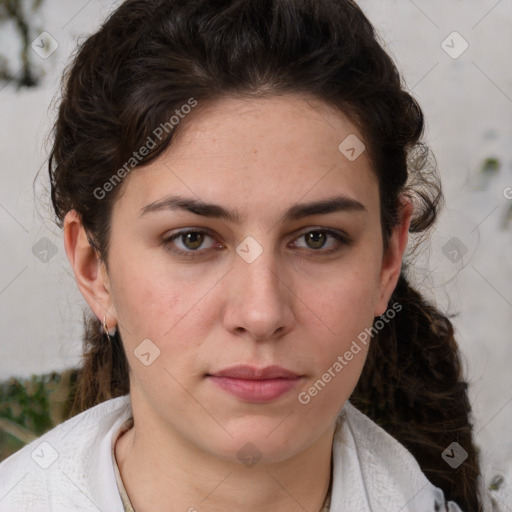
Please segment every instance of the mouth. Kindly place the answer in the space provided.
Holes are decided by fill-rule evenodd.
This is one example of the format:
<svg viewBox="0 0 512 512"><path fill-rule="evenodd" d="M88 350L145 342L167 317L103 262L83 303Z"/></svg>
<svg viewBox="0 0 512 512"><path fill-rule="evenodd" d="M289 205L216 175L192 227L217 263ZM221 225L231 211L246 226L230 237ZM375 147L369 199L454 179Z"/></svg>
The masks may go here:
<svg viewBox="0 0 512 512"><path fill-rule="evenodd" d="M262 368L258 368L248 365L237 365L207 375L213 376L249 380L289 379L294 379L300 377L300 375L292 371L276 365L269 366Z"/></svg>
<svg viewBox="0 0 512 512"><path fill-rule="evenodd" d="M301 380L303 376L279 366L271 366L263 368L258 368L246 365L238 365L206 375L214 384L224 391L246 402L260 403L273 401L291 391Z"/></svg>

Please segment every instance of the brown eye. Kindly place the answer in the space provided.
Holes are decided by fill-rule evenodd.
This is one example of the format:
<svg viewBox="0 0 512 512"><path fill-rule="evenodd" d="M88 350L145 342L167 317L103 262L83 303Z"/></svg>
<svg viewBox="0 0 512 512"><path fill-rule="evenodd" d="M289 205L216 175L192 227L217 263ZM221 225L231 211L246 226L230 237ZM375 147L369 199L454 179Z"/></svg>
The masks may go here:
<svg viewBox="0 0 512 512"><path fill-rule="evenodd" d="M201 230L185 230L166 237L163 241L163 245L169 250L179 255L193 257L202 255L215 246L215 241L213 237L205 231ZM211 239L213 241L208 245L204 246L207 239Z"/></svg>
<svg viewBox="0 0 512 512"><path fill-rule="evenodd" d="M180 235L183 243L187 248L192 250L197 249L201 246L204 240L203 233L199 232L188 232L188 233Z"/></svg>
<svg viewBox="0 0 512 512"><path fill-rule="evenodd" d="M306 242L308 246L314 249L319 249L323 247L327 239L327 237L324 232L320 231L310 231L305 236Z"/></svg>
<svg viewBox="0 0 512 512"><path fill-rule="evenodd" d="M333 253L340 250L342 246L349 245L351 240L347 235L339 232L327 229L316 229L305 232L295 240L304 240L306 245L298 245L296 241L293 245L299 248L310 249L321 254L326 254ZM329 245L328 244L329 239L335 241ZM327 244L328 248L323 250L319 250L326 246Z"/></svg>

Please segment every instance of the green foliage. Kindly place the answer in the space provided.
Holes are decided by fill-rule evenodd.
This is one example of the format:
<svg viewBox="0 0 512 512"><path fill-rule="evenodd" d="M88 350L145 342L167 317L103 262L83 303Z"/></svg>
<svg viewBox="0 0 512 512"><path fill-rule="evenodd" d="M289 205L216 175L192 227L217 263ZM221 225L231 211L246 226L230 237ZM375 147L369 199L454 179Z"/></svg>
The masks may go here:
<svg viewBox="0 0 512 512"><path fill-rule="evenodd" d="M36 434L39 435L51 427L51 421L49 415L49 410L48 391L52 383L61 379L59 374L54 373L49 375L39 376L33 375L30 380L22 382L12 377L5 385L0 387L0 416L11 420L24 426Z"/></svg>
<svg viewBox="0 0 512 512"><path fill-rule="evenodd" d="M490 158L486 158L482 165L481 171L482 173L487 175L491 174L492 175L498 172L500 168L500 163L499 159L492 157L488 157Z"/></svg>
<svg viewBox="0 0 512 512"><path fill-rule="evenodd" d="M3 460L13 453L17 451L25 445L25 443L21 441L16 437L0 429L0 461Z"/></svg>
<svg viewBox="0 0 512 512"><path fill-rule="evenodd" d="M0 384L0 461L19 449L27 443L43 434L68 418L70 414L78 372L75 368L60 373L54 372L43 375L33 375L28 379L18 379L13 377Z"/></svg>

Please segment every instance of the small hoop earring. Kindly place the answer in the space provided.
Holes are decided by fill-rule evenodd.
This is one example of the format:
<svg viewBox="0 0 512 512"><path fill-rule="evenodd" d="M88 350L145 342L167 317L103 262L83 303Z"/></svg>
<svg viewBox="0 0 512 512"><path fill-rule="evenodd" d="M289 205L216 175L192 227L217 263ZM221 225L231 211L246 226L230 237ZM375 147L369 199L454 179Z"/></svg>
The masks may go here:
<svg viewBox="0 0 512 512"><path fill-rule="evenodd" d="M110 335L112 335L113 336L116 332L117 329L115 325L110 331L108 328L106 324L106 315L104 315L103 322L103 329L108 338L110 343L112 342Z"/></svg>

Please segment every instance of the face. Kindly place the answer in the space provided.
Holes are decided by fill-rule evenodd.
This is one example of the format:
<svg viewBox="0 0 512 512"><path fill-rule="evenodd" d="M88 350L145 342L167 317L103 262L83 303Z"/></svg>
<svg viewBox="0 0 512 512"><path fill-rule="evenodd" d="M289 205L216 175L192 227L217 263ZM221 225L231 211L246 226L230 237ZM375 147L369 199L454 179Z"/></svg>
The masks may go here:
<svg viewBox="0 0 512 512"><path fill-rule="evenodd" d="M316 100L290 95L256 100L224 99L208 105L185 122L165 154L148 166L136 169L123 181L123 190L113 208L109 257L109 274L103 273L105 293L92 300L89 293L84 295L100 319L106 308L117 322L131 369L130 376L133 408L150 421L205 451L225 459L234 459L244 444L251 441L268 461L284 460L310 447L331 425L358 382L369 346L357 340L359 335L372 325L375 316L384 313L397 279L406 235L397 232L388 254L383 252L377 180L365 151L355 160L347 158L338 147L350 134L364 142L364 137L343 114ZM249 380L247 375L221 371L244 364L257 369L275 365L292 373L259 375L268 379Z"/></svg>

